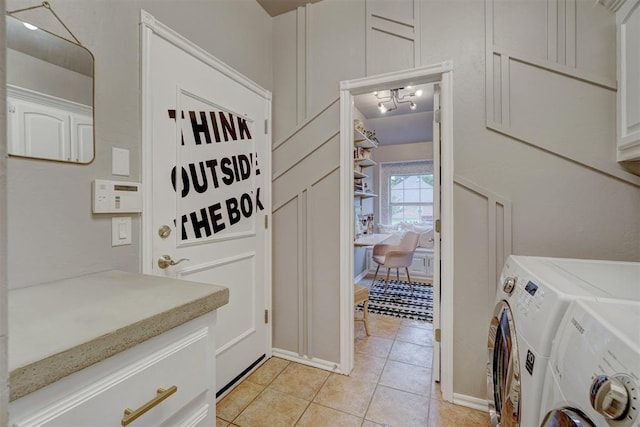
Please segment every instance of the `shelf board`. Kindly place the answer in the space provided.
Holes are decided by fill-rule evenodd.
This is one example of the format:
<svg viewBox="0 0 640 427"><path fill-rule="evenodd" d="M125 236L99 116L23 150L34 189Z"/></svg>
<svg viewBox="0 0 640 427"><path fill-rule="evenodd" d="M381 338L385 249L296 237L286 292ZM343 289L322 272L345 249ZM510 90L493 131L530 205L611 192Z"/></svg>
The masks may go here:
<svg viewBox="0 0 640 427"><path fill-rule="evenodd" d="M378 143L375 142L366 137L363 133L358 130L354 128L354 146L358 147L369 148L374 148L378 146Z"/></svg>
<svg viewBox="0 0 640 427"><path fill-rule="evenodd" d="M366 159L362 158L364 159L355 159L359 166L363 167L367 167L376 165L377 163L374 161L370 159Z"/></svg>
<svg viewBox="0 0 640 427"><path fill-rule="evenodd" d="M377 197L377 195L372 193L368 193L364 192L354 191L354 197L362 198L366 198Z"/></svg>
<svg viewBox="0 0 640 427"><path fill-rule="evenodd" d="M369 177L365 174L355 171L354 172L354 179L361 179Z"/></svg>

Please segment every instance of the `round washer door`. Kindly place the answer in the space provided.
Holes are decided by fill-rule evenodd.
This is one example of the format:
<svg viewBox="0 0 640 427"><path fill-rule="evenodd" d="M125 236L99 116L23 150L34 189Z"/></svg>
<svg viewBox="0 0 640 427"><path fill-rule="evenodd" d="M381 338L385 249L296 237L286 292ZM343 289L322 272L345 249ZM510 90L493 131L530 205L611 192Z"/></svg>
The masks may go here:
<svg viewBox="0 0 640 427"><path fill-rule="evenodd" d="M515 427L520 426L521 383L520 376L519 357L515 326L512 313L507 302L503 300L498 303L494 310L489 329L488 344L487 386L491 425L505 427L511 426Z"/></svg>
<svg viewBox="0 0 640 427"><path fill-rule="evenodd" d="M561 408L550 411L545 416L540 427L595 427L595 424L583 413L579 410L566 407L568 408Z"/></svg>

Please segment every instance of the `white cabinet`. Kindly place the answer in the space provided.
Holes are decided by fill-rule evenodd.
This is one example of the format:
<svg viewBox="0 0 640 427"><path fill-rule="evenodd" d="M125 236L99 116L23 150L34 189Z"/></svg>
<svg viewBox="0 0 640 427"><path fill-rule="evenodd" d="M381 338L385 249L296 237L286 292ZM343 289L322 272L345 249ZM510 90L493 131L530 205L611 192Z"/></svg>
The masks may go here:
<svg viewBox="0 0 640 427"><path fill-rule="evenodd" d="M215 312L211 312L162 334L12 402L10 406L10 425L15 427L56 426L108 426L125 425L127 418L126 410L136 411L151 402L156 404L129 424L134 427L143 426L206 426L215 425L215 384L214 373L215 349L214 342Z"/></svg>
<svg viewBox="0 0 640 427"><path fill-rule="evenodd" d="M433 275L433 249L417 248L414 254L412 263L409 267L409 273L411 276L412 280L417 280L432 279ZM375 274L378 264L373 261L372 257L373 247L367 247L366 254L367 269L369 274ZM377 275L380 279L386 277L386 268L382 267ZM395 269L391 269L390 278L395 278ZM406 274L403 269L400 270L401 281Z"/></svg>
<svg viewBox="0 0 640 427"><path fill-rule="evenodd" d="M58 160L82 163L89 163L93 158L93 116L91 107L84 106L47 95L9 86L7 100L8 113L7 117L8 133L8 153L14 155Z"/></svg>
<svg viewBox="0 0 640 427"><path fill-rule="evenodd" d="M617 33L618 61L617 125L617 161L634 160L640 160L640 0L627 0L616 13Z"/></svg>

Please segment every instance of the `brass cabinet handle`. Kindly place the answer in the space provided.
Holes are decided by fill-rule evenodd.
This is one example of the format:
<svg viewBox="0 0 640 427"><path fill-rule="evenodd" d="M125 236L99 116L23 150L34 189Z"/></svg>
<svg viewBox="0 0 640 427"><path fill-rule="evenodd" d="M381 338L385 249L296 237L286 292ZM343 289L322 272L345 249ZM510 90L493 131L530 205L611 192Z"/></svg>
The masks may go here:
<svg viewBox="0 0 640 427"><path fill-rule="evenodd" d="M175 385L167 389L157 388L157 396L134 411L128 408L124 410L124 415L122 419L121 424L123 427L126 426L147 412L151 409L159 404L177 391L177 386Z"/></svg>

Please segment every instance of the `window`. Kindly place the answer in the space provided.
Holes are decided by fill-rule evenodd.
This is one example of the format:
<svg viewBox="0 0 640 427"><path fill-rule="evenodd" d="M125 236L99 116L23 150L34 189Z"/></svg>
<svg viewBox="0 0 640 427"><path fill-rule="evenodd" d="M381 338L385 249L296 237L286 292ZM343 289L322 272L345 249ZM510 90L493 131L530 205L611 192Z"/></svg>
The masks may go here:
<svg viewBox="0 0 640 427"><path fill-rule="evenodd" d="M416 161L380 163L380 224L397 224L403 221L410 222L430 222L433 218L433 160L420 160Z"/></svg>
<svg viewBox="0 0 640 427"><path fill-rule="evenodd" d="M389 206L390 220L391 224L397 224L401 222L419 222L432 221L433 217L433 174L392 174L389 178L388 189L389 187Z"/></svg>

